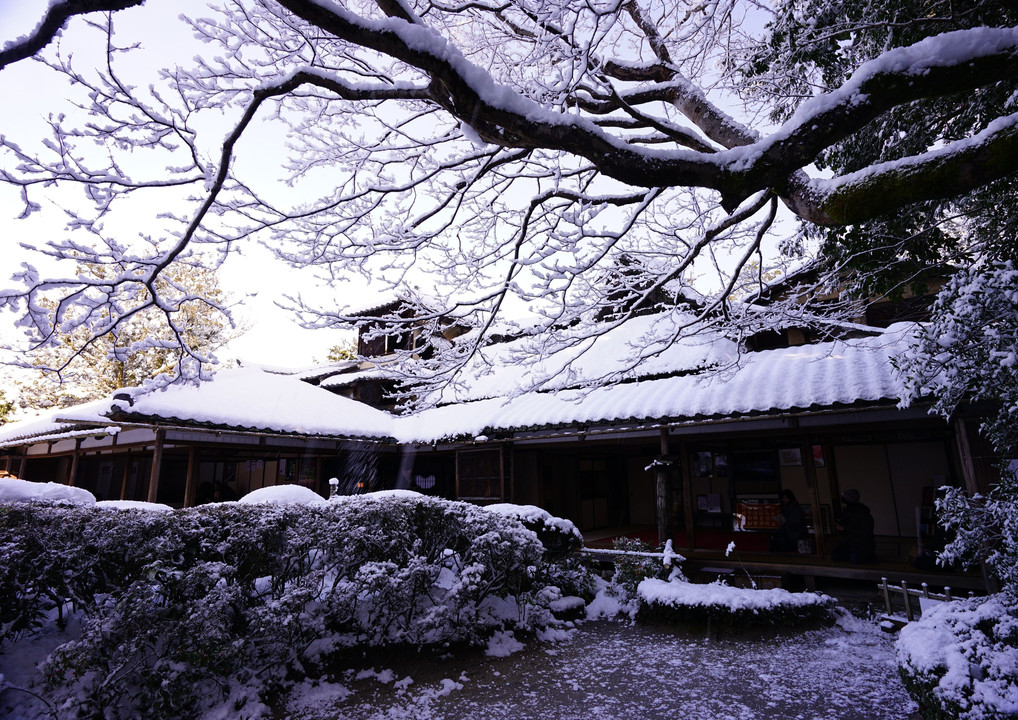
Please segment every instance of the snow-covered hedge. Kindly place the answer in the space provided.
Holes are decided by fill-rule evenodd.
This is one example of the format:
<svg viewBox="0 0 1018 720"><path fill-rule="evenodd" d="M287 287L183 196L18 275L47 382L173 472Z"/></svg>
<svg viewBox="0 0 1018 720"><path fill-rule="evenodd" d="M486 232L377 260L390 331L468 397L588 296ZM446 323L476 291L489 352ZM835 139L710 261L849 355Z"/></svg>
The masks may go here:
<svg viewBox="0 0 1018 720"><path fill-rule="evenodd" d="M641 620L718 627L738 627L754 625L769 625L794 626L833 622L834 599L821 594L808 592L792 593L779 588L760 590L734 587L719 583L696 584L681 580L667 581L649 578L640 583L637 589L640 606L636 617Z"/></svg>
<svg viewBox="0 0 1018 720"><path fill-rule="evenodd" d="M364 497L311 505L223 504L162 513L18 503L0 504L0 646L72 612L81 616L81 637L64 644L47 661L46 673L62 714L112 717L189 717L201 712L200 698L224 698L241 686L269 687L285 677L318 672L334 650L357 644L480 642L494 632L548 621L549 614L527 610L526 598L544 550L535 536L516 520L471 505L422 497Z"/></svg>
<svg viewBox="0 0 1018 720"><path fill-rule="evenodd" d="M1011 595L999 594L994 596L944 603L925 611L920 619L903 627L897 643L897 658L904 684L912 696L921 706L925 720L999 720L1018 718L1018 599Z"/></svg>

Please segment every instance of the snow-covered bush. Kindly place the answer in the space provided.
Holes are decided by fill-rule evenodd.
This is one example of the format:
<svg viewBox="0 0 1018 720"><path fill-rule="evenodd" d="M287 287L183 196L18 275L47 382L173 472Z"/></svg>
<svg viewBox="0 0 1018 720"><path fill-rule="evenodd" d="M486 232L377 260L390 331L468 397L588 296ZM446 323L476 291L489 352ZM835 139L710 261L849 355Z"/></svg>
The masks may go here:
<svg viewBox="0 0 1018 720"><path fill-rule="evenodd" d="M580 549L583 545L583 535L571 520L554 516L544 509L531 505L520 505L505 503L500 503L484 507L487 511L514 517L521 521L525 528L534 531L549 555L564 555Z"/></svg>
<svg viewBox="0 0 1018 720"><path fill-rule="evenodd" d="M718 582L709 584L696 584L680 580L665 581L649 578L640 583L637 589L639 601L638 620L684 624L714 628L723 627L735 628L754 625L795 626L833 623L835 600L825 595L811 592L792 593L779 588L762 590L733 587Z"/></svg>
<svg viewBox="0 0 1018 720"><path fill-rule="evenodd" d="M962 400L988 400L996 403L997 410L987 417L981 428L1000 458L1018 458L1018 270L1010 260L960 270L941 291L932 310L933 321L919 329L915 342L899 361L905 383L906 401L932 394L936 401L933 410L948 418ZM1002 481L984 497L966 497L962 490L950 487L938 502L941 523L956 533L940 556L945 563L985 564L1006 588L1018 593L1018 482L1012 468L1002 468Z"/></svg>
<svg viewBox="0 0 1018 720"><path fill-rule="evenodd" d="M948 565L959 563L965 566L983 563L1004 588L1013 594L1018 594L1018 480L1012 467L1002 472L1001 480L986 496L978 495L970 497L958 488L945 488L943 496L936 500L940 522L954 535L940 554L940 561Z"/></svg>
<svg viewBox="0 0 1018 720"><path fill-rule="evenodd" d="M613 550L621 552L612 556L614 567L612 583L626 598L635 597L639 585L644 579L657 577L663 573L663 560L647 556L654 551L649 544L636 538L620 537L613 540Z"/></svg>
<svg viewBox="0 0 1018 720"><path fill-rule="evenodd" d="M244 685L271 692L274 683L320 671L332 650L358 644L481 642L497 630L538 629L550 616L520 609L542 561L543 546L514 518L487 512L472 505L425 497L367 497L311 505L225 504L161 513L14 503L0 506L0 643L34 631L60 611L80 612L82 635L56 649L47 662L48 691L66 716L185 718L200 713L203 702L233 696Z"/></svg>
<svg viewBox="0 0 1018 720"><path fill-rule="evenodd" d="M898 665L906 688L921 707L925 720L1001 720L1018 717L1018 599L1005 593L992 596L945 603L924 612L921 618L903 628L897 642Z"/></svg>

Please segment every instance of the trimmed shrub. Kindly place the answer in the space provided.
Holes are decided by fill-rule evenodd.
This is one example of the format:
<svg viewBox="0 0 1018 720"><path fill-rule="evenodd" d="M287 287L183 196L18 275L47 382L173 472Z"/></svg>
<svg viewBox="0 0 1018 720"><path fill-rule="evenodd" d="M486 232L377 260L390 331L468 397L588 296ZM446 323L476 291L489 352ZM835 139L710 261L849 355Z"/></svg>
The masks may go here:
<svg viewBox="0 0 1018 720"><path fill-rule="evenodd" d="M944 603L925 611L920 619L903 627L896 646L899 669L906 689L921 707L925 720L1003 720L1018 717L1018 598L1004 593L991 596Z"/></svg>
<svg viewBox="0 0 1018 720"><path fill-rule="evenodd" d="M82 614L82 636L57 648L45 665L50 693L64 716L183 718L198 716L209 701L225 699L239 686L255 686L268 692L286 678L318 673L331 652L348 646L461 642L480 643L497 630L550 621L546 613L529 613L520 608L520 598L529 595L544 550L535 535L514 519L467 504L425 497L361 497L311 506L222 504L164 513L20 504L0 505L0 644L34 631L64 610Z"/></svg>
<svg viewBox="0 0 1018 720"><path fill-rule="evenodd" d="M636 618L642 621L673 623L701 627L734 629L752 626L771 626L794 627L833 623L834 599L818 593L791 593L782 589L759 590L734 587L718 583L706 584L648 579L639 584L637 592L640 603Z"/></svg>

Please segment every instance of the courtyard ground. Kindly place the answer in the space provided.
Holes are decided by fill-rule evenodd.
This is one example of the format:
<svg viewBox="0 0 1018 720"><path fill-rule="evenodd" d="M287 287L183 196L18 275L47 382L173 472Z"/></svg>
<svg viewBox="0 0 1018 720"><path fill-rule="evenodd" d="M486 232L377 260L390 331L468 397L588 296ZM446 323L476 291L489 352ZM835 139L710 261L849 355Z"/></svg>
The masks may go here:
<svg viewBox="0 0 1018 720"><path fill-rule="evenodd" d="M403 717L424 720L751 720L773 718L796 720L903 720L915 716L917 708L902 687L894 660L894 637L880 631L876 624L846 614L834 628L776 634L772 632L715 638L674 628L602 620L583 623L557 641L532 640L509 657L491 657L481 650L457 652L447 656L407 653L365 657L336 684L306 685L279 715L292 720L395 720Z"/></svg>

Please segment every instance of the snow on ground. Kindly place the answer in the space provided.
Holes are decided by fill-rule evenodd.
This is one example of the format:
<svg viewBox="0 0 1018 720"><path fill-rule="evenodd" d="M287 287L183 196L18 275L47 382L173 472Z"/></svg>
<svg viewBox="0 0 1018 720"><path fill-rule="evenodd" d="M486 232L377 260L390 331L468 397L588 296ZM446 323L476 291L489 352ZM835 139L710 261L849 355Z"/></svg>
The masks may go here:
<svg viewBox="0 0 1018 720"><path fill-rule="evenodd" d="M443 659L412 651L392 658L389 677L403 677L403 685L351 677L340 685L308 687L287 709L288 720L372 720L412 718L416 720L538 720L617 720L629 717L644 720L758 720L780 718L811 720L904 720L917 710L898 679L894 656L894 637L881 632L871 623L848 617L834 628L768 637L760 635L712 640L668 627L638 625L617 621L596 621L579 626L568 641L553 644L531 640L523 650L506 657L493 657L482 650L459 652Z"/></svg>

